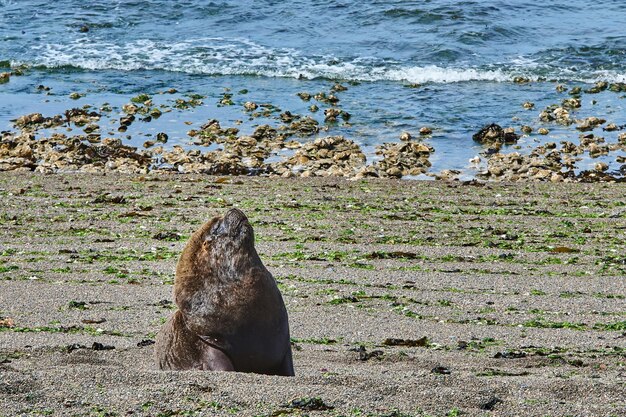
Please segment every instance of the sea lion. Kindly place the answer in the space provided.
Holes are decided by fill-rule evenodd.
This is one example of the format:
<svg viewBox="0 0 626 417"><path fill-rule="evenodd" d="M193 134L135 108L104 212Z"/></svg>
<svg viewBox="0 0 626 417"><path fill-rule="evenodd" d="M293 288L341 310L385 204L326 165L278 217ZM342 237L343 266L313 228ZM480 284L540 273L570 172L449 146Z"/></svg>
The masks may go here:
<svg viewBox="0 0 626 417"><path fill-rule="evenodd" d="M158 366L164 370L188 370L192 369L249 372L264 374L294 376L287 312L281 294L273 277L263 264L254 247L254 231L244 213L237 209L231 209L222 217L216 217L206 223L191 236L178 261L174 286L174 300L178 309L165 324L157 336L155 349Z"/></svg>

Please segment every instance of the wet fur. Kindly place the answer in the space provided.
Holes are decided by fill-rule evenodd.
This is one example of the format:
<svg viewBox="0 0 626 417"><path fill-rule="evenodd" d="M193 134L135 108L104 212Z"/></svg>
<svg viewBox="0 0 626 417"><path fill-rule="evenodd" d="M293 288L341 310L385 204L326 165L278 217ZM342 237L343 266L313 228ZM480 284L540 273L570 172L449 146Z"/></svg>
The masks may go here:
<svg viewBox="0 0 626 417"><path fill-rule="evenodd" d="M157 361L160 369L181 370L190 369L227 370L282 375L294 375L291 352L287 314L282 298L274 279L262 263L254 247L254 231L241 211L234 209L227 212L225 216L213 218L192 235L178 262L174 287L174 299L178 309L157 335L156 350Z"/></svg>

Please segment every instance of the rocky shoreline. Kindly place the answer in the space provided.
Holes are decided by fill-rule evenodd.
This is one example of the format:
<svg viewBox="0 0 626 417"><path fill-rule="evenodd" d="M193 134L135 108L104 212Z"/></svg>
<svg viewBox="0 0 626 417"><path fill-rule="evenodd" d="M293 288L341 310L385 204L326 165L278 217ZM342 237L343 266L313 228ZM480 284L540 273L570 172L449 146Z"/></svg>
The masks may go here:
<svg viewBox="0 0 626 417"><path fill-rule="evenodd" d="M324 123L320 124L315 118L280 110L272 105L246 101L242 107L250 119L272 116L276 121L276 125L260 124L251 135L241 135L238 127L222 127L219 120L213 119L187 132L189 147L168 144L168 132L160 132L144 142L142 149L126 145L117 135L122 134L136 121L149 122L171 111L172 107L154 105L151 95L143 94L131 98L118 114L109 106L105 105L96 110L91 106L69 109L63 114L48 116L36 113L21 116L14 120L15 131L3 131L0 138L0 171L22 170L46 173L63 172L112 172L131 173L168 172L221 175L258 175L274 177L299 177L331 176L357 179L367 177L394 178L425 176L446 180L458 179L461 171L448 169L432 173L430 159L438 145L425 141L432 135L433 127L423 126L416 135L400 131L398 141L378 145L373 156L367 157L357 142L345 137L331 134L337 124L349 125L352 115L340 109L340 94L349 88L337 82L328 92L297 93L301 100L316 102L308 108L313 115L323 110ZM600 117L574 118L572 112L581 107L581 95L609 91L619 94L626 92L626 84L599 82L590 88L556 86L557 93L570 95L538 113L536 126L502 127L496 124L487 125L473 135L472 141L483 145L483 152L468 162L483 167L475 174L475 179L492 181L613 182L626 180L626 132L620 133L626 126L619 126ZM563 126L575 125L575 138L539 145L524 153L516 144L523 135L548 135L551 123ZM576 164L584 158L591 159L614 155L618 169L611 169L606 162L597 162L591 170L582 169ZM191 95L185 99L177 99L173 107L183 110L202 105L202 96ZM118 124L116 132L105 132L100 122L105 118ZM233 106L232 93L224 92L217 106ZM522 107L532 112L535 103L525 102ZM0 77L8 82L11 74L5 73ZM522 84L530 81L520 78L513 81ZM161 93L174 94L177 90L171 89ZM600 135L600 131L612 136L606 138Z"/></svg>

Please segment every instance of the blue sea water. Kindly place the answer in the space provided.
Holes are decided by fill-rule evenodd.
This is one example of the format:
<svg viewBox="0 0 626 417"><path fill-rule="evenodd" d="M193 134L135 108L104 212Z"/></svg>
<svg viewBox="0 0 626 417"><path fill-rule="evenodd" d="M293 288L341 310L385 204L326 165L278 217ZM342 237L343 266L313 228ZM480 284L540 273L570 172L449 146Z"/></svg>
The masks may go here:
<svg viewBox="0 0 626 417"><path fill-rule="evenodd" d="M117 109L140 91L153 95L156 104L168 104L190 92L206 96L201 107L184 111L174 111L151 123L133 125L122 138L137 147L150 135L163 130L172 139L167 143L191 146L186 131L215 117L228 127L241 119L241 133L250 133L257 124L273 123L272 117L249 120L241 105L246 101L273 104L292 113L309 114L310 103L301 101L295 93L326 91L337 81L349 88L339 94L341 108L352 114L349 126L331 126L327 134L341 134L359 143L373 161L377 144L397 141L402 130L416 134L421 126L431 126L434 135L426 139L435 149L432 170L459 169L472 176L468 160L483 149L470 138L482 126L491 122L518 128L524 124L541 127L538 117L540 110L569 96L555 91L556 83L587 88L596 81L626 82L626 9L622 0L488 1L425 0L421 1L231 1L227 2L150 0L146 1L0 0L0 66L27 65L25 75L0 86L0 130L12 129L11 119L35 111L51 116L86 104L98 107L107 102ZM625 95L608 91L583 97L583 105L573 117L600 116L618 125L626 125ZM570 140L576 143L579 134L573 127L550 125L549 136L531 135L521 139L518 150L523 153L546 141ZM226 88L233 94L234 106L217 105ZM533 81L522 85L511 81L519 75ZM155 95L170 88L178 89L178 95ZM599 131L610 143L619 134ZM527 101L535 102L535 110L525 110L521 104ZM606 159L613 169L618 167L614 154ZM85 95L77 101L68 98L72 91ZM597 161L589 160L578 168L585 169ZM323 123L323 111L312 115ZM111 135L119 135L111 120ZM51 88L47 92L37 88L40 84Z"/></svg>

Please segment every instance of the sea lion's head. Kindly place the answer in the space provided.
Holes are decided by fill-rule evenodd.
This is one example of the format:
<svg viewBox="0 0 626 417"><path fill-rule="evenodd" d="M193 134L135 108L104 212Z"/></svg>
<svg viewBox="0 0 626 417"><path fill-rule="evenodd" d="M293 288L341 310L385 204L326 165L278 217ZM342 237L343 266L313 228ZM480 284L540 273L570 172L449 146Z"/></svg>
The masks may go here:
<svg viewBox="0 0 626 417"><path fill-rule="evenodd" d="M182 253L177 266L176 275L176 286L186 285L199 286L204 281L221 281L238 279L248 271L254 267L262 264L254 247L254 234L253 229L244 213L238 209L234 208L227 211L225 215L215 217L206 223L192 235Z"/></svg>
<svg viewBox="0 0 626 417"><path fill-rule="evenodd" d="M254 245L254 235L252 227L244 213L240 209L232 208L222 217L218 217L213 219L210 226L203 236L203 247L208 251L212 252L225 250L230 251L235 250Z"/></svg>

